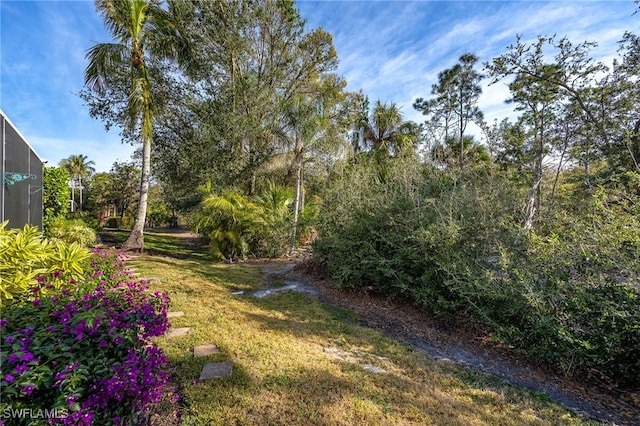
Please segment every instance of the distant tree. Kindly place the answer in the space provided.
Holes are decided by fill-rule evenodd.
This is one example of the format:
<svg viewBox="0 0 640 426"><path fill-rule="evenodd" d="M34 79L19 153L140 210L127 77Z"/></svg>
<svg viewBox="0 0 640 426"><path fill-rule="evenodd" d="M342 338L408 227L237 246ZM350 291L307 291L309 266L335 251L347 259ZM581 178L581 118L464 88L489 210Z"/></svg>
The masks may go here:
<svg viewBox="0 0 640 426"><path fill-rule="evenodd" d="M119 227L122 226L124 216L130 208L136 201L136 195L138 191L138 184L141 174L140 169L132 163L127 163L115 162L112 167L109 173L109 179L104 188L105 192L103 202L106 204L111 204L115 206L117 214L119 218Z"/></svg>
<svg viewBox="0 0 640 426"><path fill-rule="evenodd" d="M522 42L519 35L515 44L509 46L506 52L485 64L485 68L492 79L492 84L508 76L517 76L553 92L558 99L568 103L572 103L582 112L581 117L584 126L590 128L602 145L607 145L611 136L607 130L610 126L609 89L606 84L600 84L608 79L602 75L609 69L603 63L594 61L589 55L592 48L596 46L595 42L572 43L566 38L558 39L554 36L550 37L540 36L536 42L530 44Z"/></svg>
<svg viewBox="0 0 640 426"><path fill-rule="evenodd" d="M73 203L75 202L74 197L74 189L78 186L80 195L79 204L79 210L82 211L83 205L83 184L82 179L88 177L95 172L94 161L87 161L87 156L80 154L76 155L72 155L67 158L60 161L59 165L68 171L72 179L71 191L72 197L72 211L74 207Z"/></svg>
<svg viewBox="0 0 640 426"><path fill-rule="evenodd" d="M303 167L306 158L311 152L334 151L336 146L341 143L340 138L334 134L340 132L336 117L336 108L343 97L342 90L346 84L344 80L334 75L326 75L321 79L308 81L304 90L290 97L285 103L283 110L282 127L278 133L286 144L293 150L294 159L294 188L293 223L291 241L291 250L295 250L299 213L304 207L303 182L304 184Z"/></svg>
<svg viewBox="0 0 640 426"><path fill-rule="evenodd" d="M533 161L533 182L528 196L525 210L524 229L532 229L534 216L541 204L540 187L542 183L544 159L550 153L554 135L549 133L559 106L558 102L559 98L557 91L553 86L549 86L544 79L533 78L527 74L518 74L514 81L509 85L513 98L508 101L516 103L516 110L523 111L520 121L529 126L531 136L528 149ZM543 66L544 69L540 70L541 74L547 72L552 73L556 71L554 66Z"/></svg>
<svg viewBox="0 0 640 426"><path fill-rule="evenodd" d="M256 181L262 176L275 154L281 154L282 142L280 131L289 107L296 97L312 97L309 82L334 71L337 66L337 57L331 35L319 28L308 31L293 1L243 0L211 2L182 2L180 23L185 26L193 44L199 47L196 51L196 61L200 66L196 74L181 78L169 94L172 100L159 118L157 159L162 164L156 169L164 184L169 180L199 184L210 180L216 186L239 190L255 195L264 184Z"/></svg>
<svg viewBox="0 0 640 426"><path fill-rule="evenodd" d="M469 123L475 121L481 121L483 116L477 105L482 90L480 84L484 76L473 69L478 60L474 54L466 53L459 58L459 64L438 74L438 84L433 84L431 93L435 97L428 100L419 97L414 103L414 108L431 117L430 124L442 128L444 134L442 140L449 141L449 130L455 128L458 139L458 164L461 170L464 164L464 145L465 132Z"/></svg>

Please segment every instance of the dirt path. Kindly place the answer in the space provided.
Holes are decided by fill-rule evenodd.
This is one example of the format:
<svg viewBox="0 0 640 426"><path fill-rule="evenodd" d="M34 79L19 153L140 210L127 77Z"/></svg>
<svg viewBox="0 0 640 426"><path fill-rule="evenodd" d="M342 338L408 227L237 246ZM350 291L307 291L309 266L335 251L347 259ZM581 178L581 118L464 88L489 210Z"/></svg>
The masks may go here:
<svg viewBox="0 0 640 426"><path fill-rule="evenodd" d="M269 262L248 262L262 268L265 272L267 282L279 279L294 280L316 289L320 300L333 307L346 308L358 314L360 324L380 330L391 337L411 345L433 358L442 362L450 362L466 366L495 376L512 384L545 393L552 399L593 420L609 424L635 426L640 424L640 392L625 392L609 387L592 377L568 378L532 365L509 348L490 340L490 331L464 319L444 320L414 306L407 300L379 296L365 291L345 291L340 289L330 280L319 278L308 262L273 261Z"/></svg>

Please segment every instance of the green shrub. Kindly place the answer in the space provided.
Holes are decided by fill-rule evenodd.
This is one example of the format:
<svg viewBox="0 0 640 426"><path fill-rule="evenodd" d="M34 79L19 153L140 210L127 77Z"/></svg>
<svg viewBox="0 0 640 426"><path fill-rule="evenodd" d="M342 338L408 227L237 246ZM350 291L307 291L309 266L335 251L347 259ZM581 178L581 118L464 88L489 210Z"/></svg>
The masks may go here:
<svg viewBox="0 0 640 426"><path fill-rule="evenodd" d="M66 281L80 277L83 271L82 262L91 254L76 243L67 244L61 241L53 241L45 239L40 231L35 227L27 225L22 230L14 229L6 229L7 222L0 223L0 305L7 300L29 292L32 288L36 286L38 277L50 277L56 287Z"/></svg>
<svg viewBox="0 0 640 426"><path fill-rule="evenodd" d="M166 225L171 223L173 218L172 214L165 208L154 208L149 211L147 216L147 220L148 226L152 228L161 226Z"/></svg>
<svg viewBox="0 0 640 426"><path fill-rule="evenodd" d="M49 237L69 243L74 242L86 247L95 246L97 240L96 231L87 225L86 222L81 219L66 220L64 219L57 219L50 224L48 234Z"/></svg>
<svg viewBox="0 0 640 426"><path fill-rule="evenodd" d="M471 176L451 175L394 158L382 167L364 162L353 165L326 195L319 226L320 238L314 245L314 254L341 287L366 286L382 293L408 295L417 303L440 313L456 314L465 312L496 329L498 337L535 359L569 372L595 370L617 382L637 386L640 382L640 261L640 202L627 193L621 194L602 189L582 200L556 199L556 205L541 212L537 232L521 229L520 201L525 199L526 188L520 189L504 181L505 177L493 176L480 171L468 170ZM567 209L564 201L579 208Z"/></svg>
<svg viewBox="0 0 640 426"><path fill-rule="evenodd" d="M258 256L275 257L282 255L288 249L293 223L293 193L290 189L271 184L258 196L252 198L230 191L218 196L209 194L204 200L192 223L192 229L208 238L213 258L231 260L237 257L243 258L250 254ZM303 229L308 228L314 216L318 204L309 203L300 216Z"/></svg>
<svg viewBox="0 0 640 426"><path fill-rule="evenodd" d="M119 218L117 217L109 217L106 223L106 227L111 228L119 228Z"/></svg>
<svg viewBox="0 0 640 426"><path fill-rule="evenodd" d="M50 223L65 216L69 209L69 205L71 194L69 186L70 175L67 170L59 167L45 167L43 171L43 227L45 232L49 230Z"/></svg>

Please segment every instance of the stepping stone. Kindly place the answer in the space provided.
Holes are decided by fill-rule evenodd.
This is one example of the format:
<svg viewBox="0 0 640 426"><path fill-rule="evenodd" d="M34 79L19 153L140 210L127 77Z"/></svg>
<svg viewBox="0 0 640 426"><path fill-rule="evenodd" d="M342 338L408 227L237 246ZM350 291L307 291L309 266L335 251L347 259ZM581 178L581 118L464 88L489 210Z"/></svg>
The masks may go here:
<svg viewBox="0 0 640 426"><path fill-rule="evenodd" d="M362 367L365 370L371 372L375 374L382 374L386 373L386 370L382 368L369 364L363 364Z"/></svg>
<svg viewBox="0 0 640 426"><path fill-rule="evenodd" d="M211 363L205 364L202 370L199 380L204 380L221 378L227 376L231 376L233 367L231 362L219 362L217 363Z"/></svg>
<svg viewBox="0 0 640 426"><path fill-rule="evenodd" d="M175 318L184 316L184 312L182 311L178 311L174 312L168 312L167 314L167 318Z"/></svg>
<svg viewBox="0 0 640 426"><path fill-rule="evenodd" d="M140 281L144 283L151 284L161 284L161 280L159 278L155 277L150 277L140 278L138 273L133 275Z"/></svg>
<svg viewBox="0 0 640 426"><path fill-rule="evenodd" d="M191 327L181 327L179 328L173 328L168 331L166 335L167 338L183 337L187 335L191 330Z"/></svg>
<svg viewBox="0 0 640 426"><path fill-rule="evenodd" d="M210 344L212 345L207 345L195 346L194 349L194 357L203 357L222 352L219 349L216 344Z"/></svg>

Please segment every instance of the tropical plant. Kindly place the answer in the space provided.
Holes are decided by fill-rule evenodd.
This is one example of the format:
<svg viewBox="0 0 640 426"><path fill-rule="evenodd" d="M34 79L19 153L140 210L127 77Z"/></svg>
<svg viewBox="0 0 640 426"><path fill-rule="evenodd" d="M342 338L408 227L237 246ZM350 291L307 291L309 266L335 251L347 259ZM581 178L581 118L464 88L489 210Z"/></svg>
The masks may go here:
<svg viewBox="0 0 640 426"><path fill-rule="evenodd" d="M9 299L25 294L38 284L38 277L51 276L55 277L58 284L63 280L76 279L83 273L82 263L90 254L78 244L74 243L68 244L61 241L52 241L45 239L40 231L35 227L27 225L22 229L6 229L7 221L0 223L0 304Z"/></svg>
<svg viewBox="0 0 640 426"><path fill-rule="evenodd" d="M96 231L87 225L83 219L76 219L70 220L62 218L51 222L49 229L48 236L53 239L61 240L67 243L71 243L75 242L84 247L91 247L95 245L97 241L97 236Z"/></svg>
<svg viewBox="0 0 640 426"><path fill-rule="evenodd" d="M219 260L232 260L238 257L243 258L250 254L258 256L276 257L282 255L286 250L294 217L293 213L294 193L290 188L283 187L270 182L265 190L258 196L248 197L229 190L221 195L208 194L204 199L191 228L209 239L212 255ZM300 222L301 230L308 235L310 225L316 217L318 204L315 199L300 211Z"/></svg>
<svg viewBox="0 0 640 426"><path fill-rule="evenodd" d="M130 87L126 104L126 117L123 125L126 130L132 133L139 128L139 137L142 143L142 171L140 185L138 209L133 228L129 236L122 246L124 250L144 250L144 226L146 218L147 202L150 176L151 148L153 140L153 120L156 112L152 88L152 81L147 62L151 57L160 58L178 58L181 62L188 57L188 48L173 22L170 14L155 2L144 0L128 0L124 1L106 0L96 0L97 9L116 43L102 43L94 46L86 53L89 63L85 71L85 83L91 90L102 93L109 84L111 77L128 70Z"/></svg>
<svg viewBox="0 0 640 426"><path fill-rule="evenodd" d="M245 258L249 251L249 241L258 234L257 220L259 207L244 196L230 191L219 196L211 195L205 198L202 203L202 210L193 227L194 232L201 233L209 239L211 253L214 258L221 260L227 259L231 261L237 257Z"/></svg>
<svg viewBox="0 0 640 426"><path fill-rule="evenodd" d="M412 123L404 120L399 108L395 103L384 104L378 99L369 117L362 123L363 129L363 138L364 142L369 144L370 149L377 153L386 153L397 156L404 152L411 152L415 146L417 140L417 136L413 131Z"/></svg>

